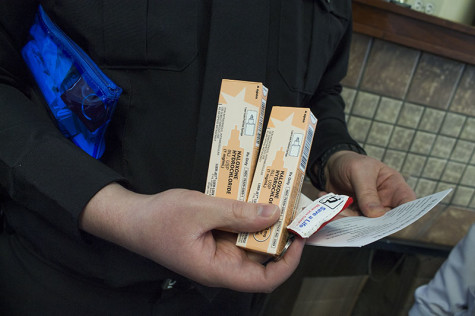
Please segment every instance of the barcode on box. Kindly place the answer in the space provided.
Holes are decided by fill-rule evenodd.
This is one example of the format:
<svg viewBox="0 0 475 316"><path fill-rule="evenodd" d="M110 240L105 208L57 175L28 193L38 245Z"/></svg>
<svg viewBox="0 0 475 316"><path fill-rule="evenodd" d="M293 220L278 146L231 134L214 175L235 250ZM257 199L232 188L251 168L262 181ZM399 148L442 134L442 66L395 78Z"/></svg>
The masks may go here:
<svg viewBox="0 0 475 316"><path fill-rule="evenodd" d="M243 180L241 186L239 199L243 201L245 200L247 193L248 184L249 172L249 168L244 168L243 171L243 176L242 174Z"/></svg>
<svg viewBox="0 0 475 316"><path fill-rule="evenodd" d="M282 226L282 220L279 220L275 225L274 237L273 238L271 244L271 248L273 249L277 248L280 235L280 233Z"/></svg>
<svg viewBox="0 0 475 316"><path fill-rule="evenodd" d="M247 233L242 233L238 234L238 237L237 244L246 244L248 239L249 234Z"/></svg>
<svg viewBox="0 0 475 316"><path fill-rule="evenodd" d="M300 165L300 169L304 172L305 172L309 155L310 153L311 146L314 132L313 126L309 126L307 130L307 134L305 139L305 143L302 155L302 157Z"/></svg>
<svg viewBox="0 0 475 316"><path fill-rule="evenodd" d="M256 146L259 146L262 134L263 123L265 115L266 102L267 100L263 98L261 102L261 108L259 118L259 122L257 132L256 142ZM263 87L264 89L265 95L267 95L267 88Z"/></svg>

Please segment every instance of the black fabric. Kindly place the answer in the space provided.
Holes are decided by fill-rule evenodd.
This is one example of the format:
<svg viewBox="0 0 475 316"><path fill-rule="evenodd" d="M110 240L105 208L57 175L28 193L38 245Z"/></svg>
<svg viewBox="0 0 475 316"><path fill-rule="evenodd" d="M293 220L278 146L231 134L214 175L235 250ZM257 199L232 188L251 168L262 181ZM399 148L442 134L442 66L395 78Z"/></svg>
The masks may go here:
<svg viewBox="0 0 475 316"><path fill-rule="evenodd" d="M159 283L148 283L120 288L105 287L99 283L73 275L50 263L30 249L28 242L15 235L6 234L0 234L0 308L2 315L69 315L73 316L94 315L201 315L256 315L251 309L254 304L261 304L261 301L255 301L252 295L233 292L228 290L222 290L212 301L204 300L200 292L195 288L162 290Z"/></svg>
<svg viewBox="0 0 475 316"><path fill-rule="evenodd" d="M351 35L351 1L221 1L126 1L19 0L0 2L0 175L0 188L9 195L3 203L3 210L10 229L30 243L32 251L69 273L114 288L119 288L171 278L186 284L191 283L159 265L119 247L79 231L78 222L82 209L99 189L112 182L119 182L130 189L142 193L156 193L171 188L187 188L203 191L205 182L220 81L224 78L263 82L269 89L267 118L273 105L310 107L319 120L309 163L313 164L321 154L336 144L356 144L348 134L344 118L340 81L345 76ZM124 89L106 138L106 153L100 161L90 158L60 134L45 107L41 97L19 53L28 38L28 30L39 2L55 23L83 48L114 82Z"/></svg>

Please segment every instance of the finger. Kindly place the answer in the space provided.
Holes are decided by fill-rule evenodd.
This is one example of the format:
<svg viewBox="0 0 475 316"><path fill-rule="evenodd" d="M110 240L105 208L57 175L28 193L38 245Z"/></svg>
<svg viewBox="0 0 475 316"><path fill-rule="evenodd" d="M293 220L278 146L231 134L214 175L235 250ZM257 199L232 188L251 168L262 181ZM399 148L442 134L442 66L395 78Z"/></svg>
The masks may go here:
<svg viewBox="0 0 475 316"><path fill-rule="evenodd" d="M267 280L276 280L275 284L271 282L267 285L270 286L267 291L271 291L290 277L298 266L305 244L305 239L296 237L284 255L279 261L275 262L270 262L266 267L266 276Z"/></svg>
<svg viewBox="0 0 475 316"><path fill-rule="evenodd" d="M272 259L271 255L268 255L255 252L247 251L246 250L246 254L249 259L255 262L257 262L263 264L266 262L267 262Z"/></svg>
<svg viewBox="0 0 475 316"><path fill-rule="evenodd" d="M329 193L325 191L319 191L319 193L317 195L318 198L322 197L327 194Z"/></svg>
<svg viewBox="0 0 475 316"><path fill-rule="evenodd" d="M228 232L220 230L214 230L213 233L215 239L220 239L221 242L225 240L235 245L237 240L237 235L236 233ZM243 249L244 252L247 257L251 260L255 262L262 263L267 262L271 256L266 254L259 253L245 250Z"/></svg>
<svg viewBox="0 0 475 316"><path fill-rule="evenodd" d="M338 214L337 216L345 217L352 216L362 216L362 213L358 210L360 209L348 208Z"/></svg>
<svg viewBox="0 0 475 316"><path fill-rule="evenodd" d="M348 215L341 215L339 214L337 215L332 219L329 221L331 222L335 221L339 219L342 219L348 217Z"/></svg>
<svg viewBox="0 0 475 316"><path fill-rule="evenodd" d="M406 182L402 176L403 175L397 174L393 177L397 179L391 183L393 187L392 190L390 189L393 194L392 204L391 205L392 207L396 207L402 204L412 201L416 199L416 195L412 189Z"/></svg>
<svg viewBox="0 0 475 316"><path fill-rule="evenodd" d="M237 240L237 235L236 233L228 232L220 230L214 230L213 233L215 239L220 239L221 242L225 240L235 245ZM254 262L263 263L268 262L271 257L271 255L260 253L249 251L243 249L244 252L247 257L248 258Z"/></svg>
<svg viewBox="0 0 475 316"><path fill-rule="evenodd" d="M396 207L403 204L414 200L416 196L414 192L404 179L402 175L397 172L390 169L387 169L382 172L385 173L383 183L378 186L378 193L382 204L387 207L388 210Z"/></svg>
<svg viewBox="0 0 475 316"><path fill-rule="evenodd" d="M280 214L280 210L278 206L272 204L250 203L227 199L219 198L212 198L212 203L208 203L205 211L203 215L208 229L213 229L218 228L234 232L254 232L262 230L274 224L279 218Z"/></svg>
<svg viewBox="0 0 475 316"><path fill-rule="evenodd" d="M234 269L226 274L226 277L229 283L225 283L223 287L228 287L235 290L245 292L259 292L270 293L290 277L297 267L300 261L301 255L305 244L305 240L299 238L294 240L294 241L285 254L282 259L276 262L271 262L265 266L250 259L241 264L239 269ZM232 273L236 274L234 277Z"/></svg>
<svg viewBox="0 0 475 316"><path fill-rule="evenodd" d="M272 259L272 255L266 254L250 251L244 250L246 257L255 262L262 263L268 262L268 261ZM215 230L212 234L216 237L214 238L219 238L222 240L226 240L232 243L233 244L235 244L237 240L237 234L229 232Z"/></svg>
<svg viewBox="0 0 475 316"><path fill-rule="evenodd" d="M397 202L392 206L395 207L396 207L405 203L412 201L416 199L416 195L412 189L407 185L404 187L400 189L402 190L398 190L397 194L398 194L397 198Z"/></svg>
<svg viewBox="0 0 475 316"><path fill-rule="evenodd" d="M362 213L366 216L371 217L377 217L383 215L387 210L383 205L380 199L377 188L377 179L379 170L377 169L364 170L360 169L352 181L352 185L356 194L357 199L359 208Z"/></svg>

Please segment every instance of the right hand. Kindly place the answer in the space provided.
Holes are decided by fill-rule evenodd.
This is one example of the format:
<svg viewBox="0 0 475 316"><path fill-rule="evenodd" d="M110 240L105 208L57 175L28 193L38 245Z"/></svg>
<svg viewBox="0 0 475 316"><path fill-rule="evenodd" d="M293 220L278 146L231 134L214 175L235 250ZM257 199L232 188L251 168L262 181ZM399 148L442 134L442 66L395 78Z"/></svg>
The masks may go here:
<svg viewBox="0 0 475 316"><path fill-rule="evenodd" d="M230 231L254 232L267 228L277 221L280 213L278 207L270 204L255 204L220 198L211 197L199 192L181 189L174 189L153 195L141 195L129 191L117 184L110 184L97 193L86 206L81 219L81 228L90 233L115 243L144 256L173 271L207 286L222 287L245 292L270 292L287 279L297 267L304 245L304 240L296 239L280 261L270 263L265 266L256 261L254 255L240 248L235 245L235 235L230 239L230 233L216 232L215 228L223 228Z"/></svg>
<svg viewBox="0 0 475 316"><path fill-rule="evenodd" d="M325 174L327 181L327 191L352 196L355 200L354 207L365 216L370 217L378 217L383 215L388 211L398 206L410 201L415 200L416 195L398 171L386 165L377 159L350 151L340 151L331 156L325 168Z"/></svg>

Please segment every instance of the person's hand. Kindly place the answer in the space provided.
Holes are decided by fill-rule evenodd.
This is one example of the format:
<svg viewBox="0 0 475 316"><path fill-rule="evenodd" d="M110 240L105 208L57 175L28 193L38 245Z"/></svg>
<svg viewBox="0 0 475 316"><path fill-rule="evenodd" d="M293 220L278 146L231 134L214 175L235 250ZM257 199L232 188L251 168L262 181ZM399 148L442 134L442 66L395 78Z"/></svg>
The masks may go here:
<svg viewBox="0 0 475 316"><path fill-rule="evenodd" d="M376 159L350 151L340 151L331 156L324 170L327 181L326 186L327 191L351 196L355 198L358 209L348 210L346 215L357 215L356 212L359 211L364 215L370 217L377 217L382 215L389 210L416 198L415 194L406 182L400 173Z"/></svg>
<svg viewBox="0 0 475 316"><path fill-rule="evenodd" d="M248 292L270 292L283 282L291 275L298 265L304 244L304 240L295 240L282 259L277 262L270 262L265 266L255 260L258 256L236 247L236 234L213 230L219 228L233 231L254 232L267 228L277 221L280 213L278 207L270 204L254 204L207 196L199 192L181 189L170 190L154 195L140 195L127 190L117 184L110 184L97 193L86 206L81 219L81 228L90 233L118 244L130 250L149 258L171 270L207 286L222 287Z"/></svg>

